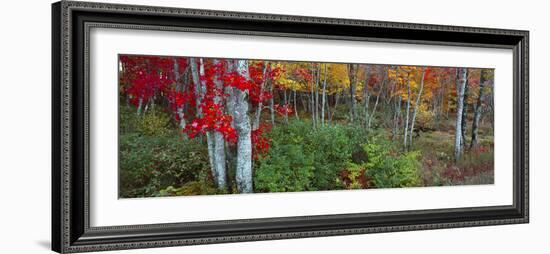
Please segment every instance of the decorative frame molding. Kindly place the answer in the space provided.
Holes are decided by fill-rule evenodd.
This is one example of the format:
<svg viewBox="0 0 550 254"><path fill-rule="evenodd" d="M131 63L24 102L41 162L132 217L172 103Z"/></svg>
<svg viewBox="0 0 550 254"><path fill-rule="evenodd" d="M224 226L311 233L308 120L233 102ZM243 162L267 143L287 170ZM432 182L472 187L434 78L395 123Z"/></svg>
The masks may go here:
<svg viewBox="0 0 550 254"><path fill-rule="evenodd" d="M52 4L52 250L62 253L67 253L232 242L296 238L462 227L524 223L529 221L529 52L529 31L358 20L234 12L83 2L62 1ZM93 27L105 27L131 29L184 31L290 37L369 41L514 49L514 201L512 206L479 207L333 215L307 216L275 218L105 227L89 227L88 113L89 31Z"/></svg>

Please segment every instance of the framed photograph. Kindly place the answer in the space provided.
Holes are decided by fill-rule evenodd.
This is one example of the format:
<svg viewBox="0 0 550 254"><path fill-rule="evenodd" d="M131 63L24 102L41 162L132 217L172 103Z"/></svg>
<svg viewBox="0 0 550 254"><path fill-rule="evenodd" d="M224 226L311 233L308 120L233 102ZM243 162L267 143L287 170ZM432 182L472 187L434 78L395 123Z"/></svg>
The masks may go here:
<svg viewBox="0 0 550 254"><path fill-rule="evenodd" d="M524 223L529 222L528 144L528 31L295 16L81 2L61 1L52 5L52 250L64 253L323 236Z"/></svg>

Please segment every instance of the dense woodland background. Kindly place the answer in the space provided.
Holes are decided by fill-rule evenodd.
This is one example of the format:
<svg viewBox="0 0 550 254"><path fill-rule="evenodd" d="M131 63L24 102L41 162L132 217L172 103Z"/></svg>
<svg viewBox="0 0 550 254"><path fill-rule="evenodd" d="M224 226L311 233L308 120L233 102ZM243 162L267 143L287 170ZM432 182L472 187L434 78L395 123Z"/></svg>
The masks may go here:
<svg viewBox="0 0 550 254"><path fill-rule="evenodd" d="M121 55L119 70L120 107L119 111L120 145L119 149L120 197L141 197L208 194L378 188L493 183L493 70L469 68L271 61Z"/></svg>

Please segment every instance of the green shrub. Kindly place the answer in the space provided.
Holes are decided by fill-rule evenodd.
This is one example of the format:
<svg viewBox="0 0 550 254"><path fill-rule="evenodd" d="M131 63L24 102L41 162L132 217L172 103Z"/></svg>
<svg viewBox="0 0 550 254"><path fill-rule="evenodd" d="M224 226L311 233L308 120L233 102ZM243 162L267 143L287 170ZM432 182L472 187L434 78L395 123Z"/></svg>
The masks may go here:
<svg viewBox="0 0 550 254"><path fill-rule="evenodd" d="M131 134L125 134L120 136L119 152L120 194L121 197L137 197L156 196L160 195L159 191L170 186L183 186L185 183L202 180L206 181L209 177L210 167L206 147L193 140L185 140L181 136L151 137L135 133Z"/></svg>
<svg viewBox="0 0 550 254"><path fill-rule="evenodd" d="M337 188L337 182L335 181L335 177L345 166L351 159L355 144L350 137L349 134L353 132L340 125L332 125L323 127L311 132L306 143L309 150L308 152L312 154L314 159L314 174L313 185L315 190L331 190Z"/></svg>
<svg viewBox="0 0 550 254"><path fill-rule="evenodd" d="M135 108L127 106L120 106L119 109L119 129L120 133L130 133L137 132L149 136L165 136L172 132L173 126L171 126L171 122L168 114L156 108L148 111L141 115L137 115Z"/></svg>
<svg viewBox="0 0 550 254"><path fill-rule="evenodd" d="M136 113L136 109L128 106L120 106L119 109L119 129L120 133L128 133L137 131L137 126L139 121L139 117Z"/></svg>
<svg viewBox="0 0 550 254"><path fill-rule="evenodd" d="M139 120L137 126L138 131L145 135L158 137L167 135L170 131L170 120L169 116L165 113L157 110L152 110L144 114Z"/></svg>
<svg viewBox="0 0 550 254"><path fill-rule="evenodd" d="M392 149L386 143L378 143L376 139L372 139L374 140L363 146L363 147L368 155L368 161L365 165L366 169L365 173L367 177L371 179L375 187L380 188L410 187L422 185L422 180L420 172L421 164L419 160L420 152L416 151L407 152L403 154L396 154L392 155Z"/></svg>
<svg viewBox="0 0 550 254"><path fill-rule="evenodd" d="M255 164L255 188L259 191L290 191L313 190L329 190L341 188L337 177L340 171L345 168L347 163L352 161L352 155L357 151L362 151L361 143L366 141L366 132L360 127L337 125L331 125L313 129L310 122L292 121L287 125L276 125L269 134L271 140L269 153Z"/></svg>
<svg viewBox="0 0 550 254"><path fill-rule="evenodd" d="M301 145L291 144L279 145L270 149L269 156L259 159L256 163L260 166L255 170L254 185L257 192L285 192L310 190L312 186L313 170L313 157L310 153L305 153Z"/></svg>

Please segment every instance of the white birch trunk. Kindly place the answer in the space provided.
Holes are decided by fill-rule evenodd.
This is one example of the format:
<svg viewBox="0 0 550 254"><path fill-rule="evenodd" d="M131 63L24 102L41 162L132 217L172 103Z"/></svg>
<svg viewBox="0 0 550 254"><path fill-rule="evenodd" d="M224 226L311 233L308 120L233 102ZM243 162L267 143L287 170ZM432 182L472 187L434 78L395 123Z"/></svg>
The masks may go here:
<svg viewBox="0 0 550 254"><path fill-rule="evenodd" d="M325 62L324 71L324 78L322 91L322 95L321 112L321 123L323 127L325 124L325 113L326 95L326 89L328 73L327 70L327 65Z"/></svg>
<svg viewBox="0 0 550 254"><path fill-rule="evenodd" d="M316 76L315 93L314 113L316 123L318 123L315 125L318 125L319 118L319 92L320 74L320 68L321 68L320 64L317 64Z"/></svg>
<svg viewBox="0 0 550 254"><path fill-rule="evenodd" d="M274 101L274 95L273 82L270 82L270 92L272 96L271 95L270 102L270 118L272 126L276 125L275 124L275 118Z"/></svg>
<svg viewBox="0 0 550 254"><path fill-rule="evenodd" d="M189 62L191 69L192 78L194 86L194 90L196 99L195 103L196 105L196 113L198 117L201 117L200 102L201 104L202 97L200 80L199 76L199 72L196 60L195 58L189 58Z"/></svg>
<svg viewBox="0 0 550 254"><path fill-rule="evenodd" d="M356 91L357 67L355 64L349 64L348 72L350 84L350 120L353 124L354 121L356 109L355 108L356 102L355 93Z"/></svg>
<svg viewBox="0 0 550 254"><path fill-rule="evenodd" d="M193 77L195 84L196 90L198 90L197 98L199 98L197 105L198 109L197 113L199 117L203 117L202 111L200 105L203 101L206 90L206 82L204 78L205 73L203 60L201 57L199 60L199 74L196 80ZM217 172L215 168L214 149L215 145L214 144L214 131L207 131L206 135L209 160L213 177L216 182L218 177ZM196 70L196 62L193 58L192 64L194 64ZM202 77L202 80L199 78Z"/></svg>
<svg viewBox="0 0 550 254"><path fill-rule="evenodd" d="M365 127L368 127L369 111L370 94L368 90L368 85L370 77L370 69L369 65L365 65L365 70L364 68L365 74L365 79L363 88L364 108L364 114L365 112L364 119L364 123Z"/></svg>
<svg viewBox="0 0 550 254"><path fill-rule="evenodd" d="M457 91L457 111L456 115L455 138L455 147L454 151L455 155L455 159L457 162L460 158L462 151L462 139L461 141L462 135L462 123L463 119L462 118L463 114L462 113L464 105L464 97L465 87L467 76L467 68L458 68L457 71L456 87Z"/></svg>
<svg viewBox="0 0 550 254"><path fill-rule="evenodd" d="M403 146L407 151L407 144L409 132L409 117L411 106L411 84L410 75L411 74L407 75L407 105L405 121L405 136L403 140Z"/></svg>
<svg viewBox="0 0 550 254"><path fill-rule="evenodd" d="M234 125L238 134L237 148L236 177L237 188L240 193L252 193L253 190L252 185L252 152L251 131L251 127L248 115L248 108L247 93L236 88L233 88L235 99L235 106L233 112L233 117ZM235 60L237 73L249 80L248 65L246 60Z"/></svg>
<svg viewBox="0 0 550 254"><path fill-rule="evenodd" d="M408 148L408 138L409 118L410 113L411 93L411 88L410 79L410 75L409 73L407 80L407 84L408 92L406 108L406 115L404 133L404 149L407 150Z"/></svg>
<svg viewBox="0 0 550 254"><path fill-rule="evenodd" d="M138 116L142 114L141 113L143 105L143 99L141 96L139 99L137 113Z"/></svg>
<svg viewBox="0 0 550 254"><path fill-rule="evenodd" d="M257 107L254 121L253 128L254 129L260 128L259 127L260 123L261 113L263 109L263 104L261 98L260 99L260 100ZM267 78L266 76L267 70L269 63L268 61L265 61L263 71L262 77L263 77L262 83L260 85L260 96L262 96L262 95L264 91L264 87L266 83Z"/></svg>
<svg viewBox="0 0 550 254"><path fill-rule="evenodd" d="M212 146L213 154L213 162L214 172L216 173L215 178L217 185L219 189L226 189L226 165L225 146L225 142L223 134L218 131L214 131L213 136L213 148ZM213 79L217 89L223 89L223 83L220 76L216 75ZM220 95L216 94L213 99L215 104L223 104L222 96L221 98ZM215 65L219 64L219 60L214 60Z"/></svg>
<svg viewBox="0 0 550 254"><path fill-rule="evenodd" d="M413 134L414 130L415 122L416 117L418 108L420 103L421 103L421 98L423 90L424 85L424 81L426 70L424 67L422 70L422 75L421 79L420 88L415 102L415 106L413 110L413 112L410 130L409 141L409 145L412 145Z"/></svg>
<svg viewBox="0 0 550 254"><path fill-rule="evenodd" d="M482 113L482 106L483 92L485 85L485 72L486 71L482 70L480 76L479 91L474 113L474 117L472 125L472 136L470 145L470 149L471 149L477 145L478 141L478 129L479 123Z"/></svg>
<svg viewBox="0 0 550 254"><path fill-rule="evenodd" d="M367 129L370 129L371 123L374 116L376 112L379 102L379 100L385 86L387 78L387 67L383 67L384 69L383 74L384 76L377 95L374 107L373 108L372 112L369 116L368 118Z"/></svg>
<svg viewBox="0 0 550 254"><path fill-rule="evenodd" d="M178 115L179 120L179 124L180 130L181 130L185 129L186 125L185 117L183 107L183 105L179 106L178 106L176 110L176 114ZM180 81L179 66L176 58L174 58L174 71L173 69L174 75L174 79L176 83L176 91L178 91L178 88Z"/></svg>

